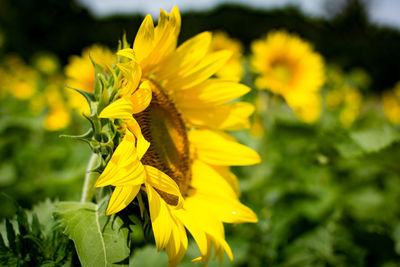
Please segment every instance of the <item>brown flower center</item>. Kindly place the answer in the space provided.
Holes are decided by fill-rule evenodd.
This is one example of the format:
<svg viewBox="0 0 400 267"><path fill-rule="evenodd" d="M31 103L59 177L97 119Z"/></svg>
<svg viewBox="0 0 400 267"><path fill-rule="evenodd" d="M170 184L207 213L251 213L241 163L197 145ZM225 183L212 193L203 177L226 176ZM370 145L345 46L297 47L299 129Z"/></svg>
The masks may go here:
<svg viewBox="0 0 400 267"><path fill-rule="evenodd" d="M180 114L173 103L163 91L161 87L152 81L152 100L148 107L142 112L134 115L142 130L143 135L150 143L150 147L142 159L143 164L153 166L166 174L176 182L183 196L187 191L191 177L189 150L189 144L187 136L187 130ZM170 205L176 205L178 201L177 197L159 190L158 191L162 198Z"/></svg>

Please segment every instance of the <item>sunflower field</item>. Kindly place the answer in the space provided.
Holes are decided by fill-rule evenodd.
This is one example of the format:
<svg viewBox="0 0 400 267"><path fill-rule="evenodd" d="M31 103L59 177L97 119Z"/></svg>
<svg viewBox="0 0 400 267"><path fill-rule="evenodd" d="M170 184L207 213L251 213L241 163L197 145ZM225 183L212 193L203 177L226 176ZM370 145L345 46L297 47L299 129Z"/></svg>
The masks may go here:
<svg viewBox="0 0 400 267"><path fill-rule="evenodd" d="M394 267L400 265L400 61L400 30L376 25L369 20L364 0L341 1L331 15L323 18L307 16L294 7L265 10L226 4L207 11L184 11L173 5L167 10L160 9L159 15L118 15L97 19L75 1L46 0L40 5L33 1L3 0L0 9L0 266L155 266L375 266Z"/></svg>

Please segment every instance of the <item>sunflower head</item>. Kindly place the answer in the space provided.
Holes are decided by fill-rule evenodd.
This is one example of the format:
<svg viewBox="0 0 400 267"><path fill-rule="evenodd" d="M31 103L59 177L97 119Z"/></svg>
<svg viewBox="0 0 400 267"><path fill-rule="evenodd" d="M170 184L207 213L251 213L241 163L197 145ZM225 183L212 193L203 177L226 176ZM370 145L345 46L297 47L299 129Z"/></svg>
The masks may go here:
<svg viewBox="0 0 400 267"><path fill-rule="evenodd" d="M96 65L95 88L94 93L81 91L90 104L90 121L93 128L82 137L103 160L97 169L101 174L96 182L95 187L112 186L113 190L106 213L113 214L125 209L133 201L137 201L143 212L149 214L157 248L166 249L170 266L176 266L184 256L188 243L186 228L191 234L199 246L201 256L195 260L207 263L211 255L211 245L215 247L216 255L222 260L225 251L232 261L232 252L225 240L223 223L257 222L257 217L250 209L240 203L237 177L228 168L232 165L249 165L258 163L260 159L256 152L238 142L223 130L237 130L250 127L248 118L254 109L252 105L239 101L232 101L250 91L246 86L214 77L230 58L232 53L228 51L213 52L210 48L212 36L209 32L201 33L177 46L177 40L181 24L180 14L176 7L169 13L161 11L157 27L149 14L144 20L131 47L124 46L118 52L118 63L107 72Z"/></svg>
<svg viewBox="0 0 400 267"><path fill-rule="evenodd" d="M382 97L383 110L384 110L386 116L391 123L396 124L400 124L400 82L398 82L395 86L393 90L385 92Z"/></svg>
<svg viewBox="0 0 400 267"><path fill-rule="evenodd" d="M312 122L318 119L320 115L321 100L318 93L325 81L323 60L321 56L312 50L311 45L298 37L285 31L272 31L264 38L253 42L251 46L252 51L251 66L253 71L259 75L255 81L255 86L260 89L266 89L276 94L283 96L287 102L293 109L298 117L305 122Z"/></svg>

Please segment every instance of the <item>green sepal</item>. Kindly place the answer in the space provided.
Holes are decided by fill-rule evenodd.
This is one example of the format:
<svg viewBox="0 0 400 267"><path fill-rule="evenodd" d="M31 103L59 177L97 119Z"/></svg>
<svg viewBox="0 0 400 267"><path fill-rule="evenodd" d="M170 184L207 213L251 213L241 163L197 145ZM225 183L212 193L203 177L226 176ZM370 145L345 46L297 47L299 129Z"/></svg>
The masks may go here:
<svg viewBox="0 0 400 267"><path fill-rule="evenodd" d="M60 137L68 138L70 139L81 140L88 143L92 140L93 136L93 131L94 130L90 129L84 134L80 135L60 135Z"/></svg>
<svg viewBox="0 0 400 267"><path fill-rule="evenodd" d="M106 89L104 90L103 90L101 95L99 101L97 108L98 115L109 103L110 99L109 94L107 89ZM106 82L101 79L99 79L103 82Z"/></svg>
<svg viewBox="0 0 400 267"><path fill-rule="evenodd" d="M100 65L96 63L90 55L89 56L89 57L91 61L95 71L95 77L94 90L94 94L97 96L101 95L102 89L102 85L100 82L98 78L100 74L104 73L104 68Z"/></svg>
<svg viewBox="0 0 400 267"><path fill-rule="evenodd" d="M126 33L124 30L122 37L122 47L123 49L128 48L130 48L130 45L127 40Z"/></svg>
<svg viewBox="0 0 400 267"><path fill-rule="evenodd" d="M70 89L71 89L77 92L83 96L86 100L89 106L91 112L94 112L93 108L93 104L92 103L96 102L96 100L95 95L91 92L89 92L81 90L68 86L66 87Z"/></svg>

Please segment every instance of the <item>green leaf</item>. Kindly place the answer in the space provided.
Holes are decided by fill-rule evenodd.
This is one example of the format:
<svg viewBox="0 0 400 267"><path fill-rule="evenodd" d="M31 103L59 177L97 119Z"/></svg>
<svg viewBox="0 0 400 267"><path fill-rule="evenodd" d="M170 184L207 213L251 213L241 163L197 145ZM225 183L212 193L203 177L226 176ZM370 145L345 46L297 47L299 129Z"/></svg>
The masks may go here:
<svg viewBox="0 0 400 267"><path fill-rule="evenodd" d="M400 140L400 135L398 131L392 127L388 126L389 125L385 125L380 127L358 131L350 134L351 138L367 153L376 152L390 145L394 142Z"/></svg>
<svg viewBox="0 0 400 267"><path fill-rule="evenodd" d="M11 223L7 218L6 221L6 225L7 235L7 239L9 243L9 247L15 252L17 250L16 247L16 235L13 227Z"/></svg>
<svg viewBox="0 0 400 267"><path fill-rule="evenodd" d="M61 202L55 215L65 228L65 233L73 240L82 266L128 266L120 263L128 259L130 252L127 241L128 237L128 229L122 228L123 222L119 217L105 216L105 205L97 205L93 203L67 202Z"/></svg>

